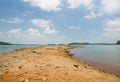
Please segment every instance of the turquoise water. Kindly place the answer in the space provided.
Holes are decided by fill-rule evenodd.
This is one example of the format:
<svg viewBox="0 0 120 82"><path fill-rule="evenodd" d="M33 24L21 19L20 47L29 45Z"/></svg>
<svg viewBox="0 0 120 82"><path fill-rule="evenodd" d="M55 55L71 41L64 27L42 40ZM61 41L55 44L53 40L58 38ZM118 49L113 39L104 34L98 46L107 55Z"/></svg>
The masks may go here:
<svg viewBox="0 0 120 82"><path fill-rule="evenodd" d="M109 73L112 73L118 76L120 76L120 46L110 45L87 45L83 48L80 48L72 49L71 48L70 53L74 54L73 56L78 59L82 61L87 62L89 64L93 65L93 66L103 70Z"/></svg>
<svg viewBox="0 0 120 82"><path fill-rule="evenodd" d="M22 44L18 45L0 45L0 52L10 51L13 50L23 48L27 48L31 47L42 46L41 44Z"/></svg>

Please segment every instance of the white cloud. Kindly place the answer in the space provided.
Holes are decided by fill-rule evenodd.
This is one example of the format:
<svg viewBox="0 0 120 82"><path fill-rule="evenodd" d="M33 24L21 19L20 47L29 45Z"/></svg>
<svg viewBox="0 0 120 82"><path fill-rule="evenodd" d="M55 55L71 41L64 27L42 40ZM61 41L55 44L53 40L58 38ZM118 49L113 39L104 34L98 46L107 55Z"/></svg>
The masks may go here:
<svg viewBox="0 0 120 82"><path fill-rule="evenodd" d="M22 0L25 2L29 2L31 5L39 8L46 11L57 11L61 10L60 5L61 7L61 0Z"/></svg>
<svg viewBox="0 0 120 82"><path fill-rule="evenodd" d="M86 19L92 19L96 17L96 14L94 12L89 12L91 13L83 17Z"/></svg>
<svg viewBox="0 0 120 82"><path fill-rule="evenodd" d="M15 34L15 35L21 32L21 29L13 29L8 32L11 34Z"/></svg>
<svg viewBox="0 0 120 82"><path fill-rule="evenodd" d="M31 38L36 38L40 36L41 36L41 34L38 29L30 28L26 30L27 33L30 37L31 35Z"/></svg>
<svg viewBox="0 0 120 82"><path fill-rule="evenodd" d="M35 38L40 36L40 33L38 29L30 28L26 30L23 30L19 28L20 29L14 29L10 30L7 32L9 37L20 38L29 36L29 38Z"/></svg>
<svg viewBox="0 0 120 82"><path fill-rule="evenodd" d="M69 4L69 8L73 8L72 9L81 7L85 7L87 9L93 9L94 6L93 1L94 0L67 0L68 4Z"/></svg>
<svg viewBox="0 0 120 82"><path fill-rule="evenodd" d="M46 30L43 31L43 33L48 33L46 34L53 33L59 33L59 31L54 30L56 29L52 29L48 27L44 29Z"/></svg>
<svg viewBox="0 0 120 82"><path fill-rule="evenodd" d="M27 32L32 33L39 33L39 30L31 28L30 27L27 31Z"/></svg>
<svg viewBox="0 0 120 82"><path fill-rule="evenodd" d="M120 18L116 18L114 19L110 19L105 21L105 23L102 35L104 37L114 39L119 39L120 37Z"/></svg>
<svg viewBox="0 0 120 82"><path fill-rule="evenodd" d="M99 2L101 3L95 6L92 7L96 8L95 7L99 10L98 11L95 9L94 9L90 12L91 13L83 17L86 19L91 19L105 15L119 14L120 14L120 0L102 0ZM92 3L90 4L96 5L92 2L95 0L91 1ZM94 12L93 13L93 11L94 11Z"/></svg>
<svg viewBox="0 0 120 82"><path fill-rule="evenodd" d="M2 34L2 32L0 32L0 37Z"/></svg>
<svg viewBox="0 0 120 82"><path fill-rule="evenodd" d="M101 13L108 14L115 14L120 13L120 0L102 0L101 3L101 7L100 5L101 9L100 7Z"/></svg>
<svg viewBox="0 0 120 82"><path fill-rule="evenodd" d="M32 19L31 22L37 26L39 26L45 28L51 26L52 24L51 20L38 19Z"/></svg>
<svg viewBox="0 0 120 82"><path fill-rule="evenodd" d="M6 19L1 19L0 21L2 22L14 24L18 24L22 22L23 22L23 21L17 18L10 18Z"/></svg>
<svg viewBox="0 0 120 82"><path fill-rule="evenodd" d="M55 30L53 27L52 21L50 20L38 19L34 19L30 21L37 26L44 28L43 34L44 33L49 33L47 34L52 33L58 33L60 31Z"/></svg>
<svg viewBox="0 0 120 82"><path fill-rule="evenodd" d="M9 30L9 31L5 33L5 35L8 34L8 37L11 38L15 37L16 38L21 38L21 34L23 34L22 31L22 29L11 29L13 30Z"/></svg>
<svg viewBox="0 0 120 82"><path fill-rule="evenodd" d="M81 28L74 26L70 26L69 29L74 29L79 30Z"/></svg>
<svg viewBox="0 0 120 82"><path fill-rule="evenodd" d="M16 43L33 43L36 42L34 41L38 39L37 38L41 37L41 34L40 33L37 29L31 28L25 30L21 29L15 29L9 30L7 31L2 33L2 37L0 37L0 39L6 41ZM34 42L32 42L32 41L33 41Z"/></svg>
<svg viewBox="0 0 120 82"><path fill-rule="evenodd" d="M0 38L1 42L2 40L5 41L15 43L19 43L32 44L30 43L35 44L40 44L45 43L43 44L52 43L59 43L66 42L64 41L67 39L63 38L63 35L55 34L48 34L40 33L40 30L33 28L30 28L26 29L22 30L24 29L12 29L5 32L0 32L0 36L1 34Z"/></svg>

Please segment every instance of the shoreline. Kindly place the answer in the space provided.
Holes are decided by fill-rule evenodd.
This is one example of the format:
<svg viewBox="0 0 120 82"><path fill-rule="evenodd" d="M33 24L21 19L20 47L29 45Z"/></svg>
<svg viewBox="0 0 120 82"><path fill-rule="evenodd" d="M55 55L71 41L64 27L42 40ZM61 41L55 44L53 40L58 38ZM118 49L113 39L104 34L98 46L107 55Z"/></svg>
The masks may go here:
<svg viewBox="0 0 120 82"><path fill-rule="evenodd" d="M99 71L110 74L114 75L119 78L120 78L120 76L116 74L105 71L105 70L91 64L83 60L78 59L72 56L75 54L69 53L69 50L68 53L70 55L72 55L70 56L79 62L81 62L91 67L96 70L97 69Z"/></svg>
<svg viewBox="0 0 120 82"><path fill-rule="evenodd" d="M102 71L106 73L113 74L118 77L120 78L119 67L113 69L113 71L110 67L110 63L109 65L106 65L106 64L93 61L91 61L91 60L80 57L80 58L75 57L73 56L77 54L71 53L69 53L73 55L72 56L77 60L81 62L83 62L93 67L94 68L95 68ZM117 46L117 45L116 44L116 46ZM80 54L80 53L79 52L79 54ZM107 68L107 66L108 66L108 67Z"/></svg>
<svg viewBox="0 0 120 82"><path fill-rule="evenodd" d="M98 69L93 66L88 64L88 63L80 61L74 58L67 50L78 47L80 46L40 46L42 47L37 47L18 49L13 51L0 53L0 82L34 82L38 81L43 82L76 82L80 81L85 82L116 82L120 81L120 78L112 74L105 73L104 71ZM23 81L20 81L21 80ZM27 80L29 81L26 81Z"/></svg>

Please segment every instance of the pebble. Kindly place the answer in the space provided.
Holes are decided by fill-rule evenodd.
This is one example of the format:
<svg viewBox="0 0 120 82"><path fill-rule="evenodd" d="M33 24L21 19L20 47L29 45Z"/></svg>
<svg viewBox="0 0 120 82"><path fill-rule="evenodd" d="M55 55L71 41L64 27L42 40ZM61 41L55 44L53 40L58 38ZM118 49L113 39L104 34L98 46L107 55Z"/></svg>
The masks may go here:
<svg viewBox="0 0 120 82"><path fill-rule="evenodd" d="M29 82L29 80L27 79L25 79L24 82Z"/></svg>
<svg viewBox="0 0 120 82"><path fill-rule="evenodd" d="M78 68L80 66L78 65L74 65L74 67Z"/></svg>
<svg viewBox="0 0 120 82"><path fill-rule="evenodd" d="M4 73L2 72L0 72L0 76L4 75Z"/></svg>
<svg viewBox="0 0 120 82"><path fill-rule="evenodd" d="M21 69L23 66L24 65L21 65L17 68Z"/></svg>
<svg viewBox="0 0 120 82"><path fill-rule="evenodd" d="M24 82L26 80L23 78L21 78L17 81L20 82Z"/></svg>
<svg viewBox="0 0 120 82"><path fill-rule="evenodd" d="M42 80L45 81L47 80L47 77L42 77Z"/></svg>
<svg viewBox="0 0 120 82"><path fill-rule="evenodd" d="M29 82L29 80L27 79L22 78L17 81L19 82Z"/></svg>

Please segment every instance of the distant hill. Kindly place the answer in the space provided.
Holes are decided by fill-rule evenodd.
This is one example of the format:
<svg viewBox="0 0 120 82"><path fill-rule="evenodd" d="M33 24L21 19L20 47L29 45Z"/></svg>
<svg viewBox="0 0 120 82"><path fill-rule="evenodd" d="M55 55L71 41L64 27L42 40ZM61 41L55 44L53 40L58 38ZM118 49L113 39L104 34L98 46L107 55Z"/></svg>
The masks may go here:
<svg viewBox="0 0 120 82"><path fill-rule="evenodd" d="M0 45L13 45L10 43L4 42L0 41Z"/></svg>
<svg viewBox="0 0 120 82"><path fill-rule="evenodd" d="M49 46L55 46L57 44L46 44Z"/></svg>
<svg viewBox="0 0 120 82"><path fill-rule="evenodd" d="M115 45L115 43L91 43L91 45Z"/></svg>
<svg viewBox="0 0 120 82"><path fill-rule="evenodd" d="M69 45L90 45L90 43L81 43L77 42L73 42L68 44Z"/></svg>
<svg viewBox="0 0 120 82"><path fill-rule="evenodd" d="M116 43L92 43L82 42L84 43L77 42L73 42L68 44L69 45L114 45Z"/></svg>

